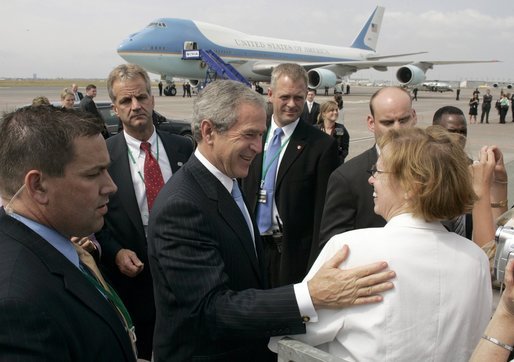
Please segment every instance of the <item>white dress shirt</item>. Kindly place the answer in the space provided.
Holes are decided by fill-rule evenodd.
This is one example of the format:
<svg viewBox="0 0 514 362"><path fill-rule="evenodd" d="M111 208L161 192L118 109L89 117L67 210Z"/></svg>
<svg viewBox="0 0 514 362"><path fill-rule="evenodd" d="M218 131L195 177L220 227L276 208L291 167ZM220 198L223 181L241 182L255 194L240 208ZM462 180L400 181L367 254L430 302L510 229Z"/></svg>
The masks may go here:
<svg viewBox="0 0 514 362"><path fill-rule="evenodd" d="M144 151L140 149L141 141L131 136L124 131L124 135L128 149L129 154L128 156L131 175L135 193L143 224L145 227L145 232L148 224L149 213L144 180L144 163L146 155ZM156 132L154 127L154 131L148 141L151 145L151 150L152 154L158 162L160 167L164 182L165 184L172 175L172 172L169 160L163 144ZM157 150L159 151L157 156Z"/></svg>
<svg viewBox="0 0 514 362"><path fill-rule="evenodd" d="M387 261L390 269L395 271L397 276L393 281L395 288L382 294L384 299L381 303L357 306L336 310L318 309L319 323L308 323L306 335L296 335L292 337L318 347L340 358L351 361L467 361L478 342L490 318L492 310L492 296L488 258L482 250L470 240L449 232L438 222L428 223L409 214L401 214L391 219L385 227L354 230L334 236L321 252L305 280L309 280L321 266L346 244L351 248L349 258L342 264L341 268L350 268L378 261ZM279 338L272 338L270 345L272 349Z"/></svg>

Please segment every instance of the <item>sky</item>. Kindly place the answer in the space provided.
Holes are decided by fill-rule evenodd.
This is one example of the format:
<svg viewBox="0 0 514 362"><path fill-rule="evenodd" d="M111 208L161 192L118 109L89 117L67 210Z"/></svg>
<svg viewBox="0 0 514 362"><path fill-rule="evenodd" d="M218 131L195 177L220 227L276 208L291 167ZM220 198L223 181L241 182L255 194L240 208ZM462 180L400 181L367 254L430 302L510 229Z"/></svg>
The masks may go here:
<svg viewBox="0 0 514 362"><path fill-rule="evenodd" d="M250 34L340 46L349 46L377 4L386 7L377 49L378 54L386 54L427 51L427 54L406 57L413 60L501 60L501 63L470 65L437 66L427 72L427 80L447 80L514 81L514 0L434 0L430 1L392 0L362 0L356 1L308 0L219 0L174 0L90 0L77 2L58 0L1 0L0 25L0 77L12 77L30 78L35 74L40 78L106 78L111 69L124 61L116 52L118 45L130 34L143 28L154 19L163 17L192 19L217 24ZM396 68L385 72L369 70L356 72L351 78L358 79L393 80Z"/></svg>

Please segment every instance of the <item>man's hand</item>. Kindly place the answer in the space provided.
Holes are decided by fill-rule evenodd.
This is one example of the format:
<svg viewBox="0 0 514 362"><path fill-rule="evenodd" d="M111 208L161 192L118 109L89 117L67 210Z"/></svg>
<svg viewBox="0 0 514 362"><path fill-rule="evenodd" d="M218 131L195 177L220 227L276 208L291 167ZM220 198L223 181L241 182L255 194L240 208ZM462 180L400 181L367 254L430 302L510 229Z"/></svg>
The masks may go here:
<svg viewBox="0 0 514 362"><path fill-rule="evenodd" d="M71 241L76 244L80 246L85 250L90 253L94 252L97 248L93 241L88 237L81 237L83 238L75 237L71 237Z"/></svg>
<svg viewBox="0 0 514 362"><path fill-rule="evenodd" d="M130 277L134 277L140 273L143 269L144 265L133 251L128 249L120 249L116 255L115 262L118 267L120 272Z"/></svg>
<svg viewBox="0 0 514 362"><path fill-rule="evenodd" d="M351 269L342 270L337 267L346 259L349 253L349 249L346 244L342 249L335 254L330 260L326 262L308 283L307 282L312 301L315 308L340 308L355 305L381 302L383 298L379 293L392 289L395 286L389 280L396 276L395 272L391 271L384 271L388 266L386 262L379 262Z"/></svg>

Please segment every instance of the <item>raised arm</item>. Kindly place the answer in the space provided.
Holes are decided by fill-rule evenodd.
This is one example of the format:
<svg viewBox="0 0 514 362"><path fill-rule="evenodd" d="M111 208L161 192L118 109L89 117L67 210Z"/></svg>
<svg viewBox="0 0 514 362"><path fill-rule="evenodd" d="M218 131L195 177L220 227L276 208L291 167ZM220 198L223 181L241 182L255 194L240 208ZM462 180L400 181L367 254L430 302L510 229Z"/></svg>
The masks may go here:
<svg viewBox="0 0 514 362"><path fill-rule="evenodd" d="M479 362L483 361L494 362L500 362L507 361L510 353L514 344L514 260L510 260L506 267L505 278L505 282L506 288L501 298L498 306L493 316L486 329L484 336L480 341L471 357L470 362Z"/></svg>

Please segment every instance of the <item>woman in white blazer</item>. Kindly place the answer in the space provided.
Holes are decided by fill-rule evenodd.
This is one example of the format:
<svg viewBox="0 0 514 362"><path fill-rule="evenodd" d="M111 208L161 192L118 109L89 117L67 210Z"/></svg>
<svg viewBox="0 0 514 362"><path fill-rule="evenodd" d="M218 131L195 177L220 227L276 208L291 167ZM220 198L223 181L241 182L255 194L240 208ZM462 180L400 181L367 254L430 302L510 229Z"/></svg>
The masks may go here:
<svg viewBox="0 0 514 362"><path fill-rule="evenodd" d="M470 210L476 198L472 185L466 154L453 136L437 125L424 130L417 128L413 129L391 130L377 142L382 152L367 181L374 187L375 212L387 220L386 227L354 230L333 237L324 248L305 279L309 280L324 263L346 244L350 249L350 257L339 267L348 268L383 259L397 275L393 289L383 294L383 302L336 310L318 310L319 321L307 323L307 334L292 337L322 349L348 361L468 361L484 330L491 315L491 303L492 297L488 259L483 251L471 241L445 229L439 221L451 219Z"/></svg>

